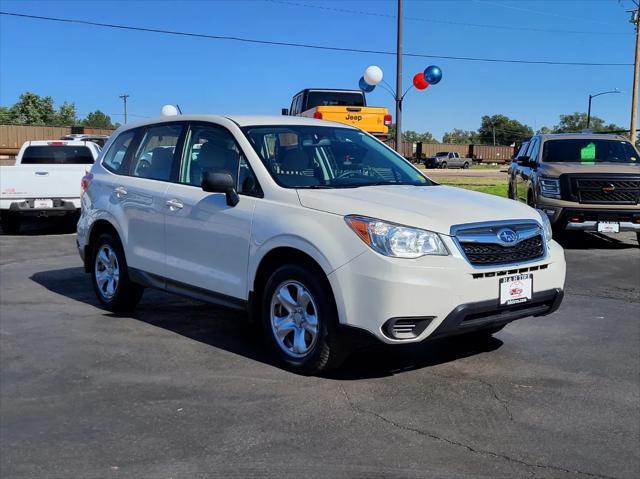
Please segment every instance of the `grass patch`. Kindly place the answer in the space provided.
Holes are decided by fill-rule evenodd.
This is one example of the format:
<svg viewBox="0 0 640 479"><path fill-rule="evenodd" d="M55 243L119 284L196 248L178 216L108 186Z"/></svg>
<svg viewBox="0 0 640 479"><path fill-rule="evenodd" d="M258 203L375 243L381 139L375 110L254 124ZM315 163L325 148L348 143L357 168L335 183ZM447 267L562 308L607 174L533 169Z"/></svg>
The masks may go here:
<svg viewBox="0 0 640 479"><path fill-rule="evenodd" d="M507 198L507 185L506 184L502 185L451 185L480 192L494 195L503 197Z"/></svg>
<svg viewBox="0 0 640 479"><path fill-rule="evenodd" d="M504 179L468 177L448 177L445 176L434 178L437 183L481 192L504 197L507 197L507 189L508 187L506 175Z"/></svg>

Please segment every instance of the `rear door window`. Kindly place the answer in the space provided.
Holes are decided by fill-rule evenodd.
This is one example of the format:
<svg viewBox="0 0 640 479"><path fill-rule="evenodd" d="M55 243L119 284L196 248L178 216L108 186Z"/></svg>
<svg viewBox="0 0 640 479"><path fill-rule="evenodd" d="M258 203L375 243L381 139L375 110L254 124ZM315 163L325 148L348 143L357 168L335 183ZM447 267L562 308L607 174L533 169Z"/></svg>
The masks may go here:
<svg viewBox="0 0 640 479"><path fill-rule="evenodd" d="M94 164L94 158L90 149L86 146L56 145L43 145L41 146L30 146L26 148L23 154L21 164Z"/></svg>
<svg viewBox="0 0 640 479"><path fill-rule="evenodd" d="M141 141L135 156L132 161L131 170L130 174L134 176L164 181L169 181L171 177L171 173L174 160L174 154L183 128L183 124L170 124L168 125L160 125L147 128Z"/></svg>

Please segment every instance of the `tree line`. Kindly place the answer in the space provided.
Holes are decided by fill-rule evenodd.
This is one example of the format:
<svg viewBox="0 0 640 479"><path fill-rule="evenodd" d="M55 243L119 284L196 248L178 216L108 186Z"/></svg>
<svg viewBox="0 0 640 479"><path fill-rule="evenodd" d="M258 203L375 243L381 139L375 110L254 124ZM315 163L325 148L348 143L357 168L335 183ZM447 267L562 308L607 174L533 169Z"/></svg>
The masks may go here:
<svg viewBox="0 0 640 479"><path fill-rule="evenodd" d="M30 92L26 92L20 96L18 101L13 105L9 107L0 106L0 124L40 125L51 126L82 126L94 128L112 129L117 128L121 124L112 122L110 116L98 110L88 113L85 118L79 118L74 103L65 101L56 109L53 98L49 96L43 96Z"/></svg>
<svg viewBox="0 0 640 479"><path fill-rule="evenodd" d="M110 116L98 110L87 114L84 119L79 119L74 103L65 101L56 110L53 98L49 96L41 96L31 92L25 92L12 107L0 107L0 124L42 125L51 126L83 126L95 128L117 128L121 124L112 122ZM533 128L516 120L500 114L482 116L479 130L454 129L443 134L442 143L505 145L518 144L535 133ZM561 133L580 132L587 127L587 113L576 112L571 114L560 115L558 124L551 127L541 127L537 133ZM402 135L404 142L440 143L429 131L421 133L407 129ZM624 127L611 123L607 123L599 117L591 116L590 127L595 132L625 131ZM395 137L395 125L392 125L389 132L391 138Z"/></svg>
<svg viewBox="0 0 640 479"><path fill-rule="evenodd" d="M587 128L587 113L576 112L571 114L560 115L558 124L551 127L544 126L536 132L531 127L516 120L500 114L486 115L481 118L481 124L478 130L469 130L457 129L444 133L441 143L464 144L508 145L517 144L537 133L543 134L554 133L579 133ZM624 127L611 123L607 123L601 118L591 116L589 128L595 132L626 132ZM403 132L403 142L439 143L430 132L419 133L409 130ZM394 136L396 126L392 125L391 138Z"/></svg>

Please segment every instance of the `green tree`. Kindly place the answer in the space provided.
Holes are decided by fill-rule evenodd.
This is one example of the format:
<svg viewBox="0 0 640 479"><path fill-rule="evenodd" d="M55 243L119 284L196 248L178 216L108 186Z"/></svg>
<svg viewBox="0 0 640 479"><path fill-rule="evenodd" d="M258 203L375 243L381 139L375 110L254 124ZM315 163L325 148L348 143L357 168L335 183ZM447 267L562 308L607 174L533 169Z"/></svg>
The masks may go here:
<svg viewBox="0 0 640 479"><path fill-rule="evenodd" d="M437 143L437 141L430 132L418 133L411 130L407 130L402 133L402 138L404 142L417 143L417 142L428 143Z"/></svg>
<svg viewBox="0 0 640 479"><path fill-rule="evenodd" d="M478 136L481 143L488 144L493 144L495 135L495 145L509 145L520 142L524 139L533 135L533 129L527 125L521 123L504 115L497 114L490 116L483 116L481 122L481 126L478 131Z"/></svg>
<svg viewBox="0 0 640 479"><path fill-rule="evenodd" d="M96 112L90 112L87 116L81 123L85 126L95 128L113 128L114 126L109 115L107 115L99 110L94 111Z"/></svg>
<svg viewBox="0 0 640 479"><path fill-rule="evenodd" d="M444 133L442 141L443 143L458 144L470 144L479 142L479 136L477 132L469 130L456 129L449 132Z"/></svg>
<svg viewBox="0 0 640 479"><path fill-rule="evenodd" d="M74 103L70 103L65 101L60 107L57 112L55 121L58 125L65 126L74 126L77 122L77 117L76 108Z"/></svg>
<svg viewBox="0 0 640 479"><path fill-rule="evenodd" d="M9 108L0 106L0 124L8 124L12 123L11 118L11 113Z"/></svg>
<svg viewBox="0 0 640 479"><path fill-rule="evenodd" d="M550 131L553 133L575 133L583 131L587 128L587 113L581 112L576 112L572 114L560 115L560 119L559 124L554 126ZM590 121L590 129L596 132L621 131L626 129L618 125L611 123L606 125L604 120L595 116L591 116ZM549 128L544 127L542 128L548 131Z"/></svg>
<svg viewBox="0 0 640 479"><path fill-rule="evenodd" d="M56 115L53 98L49 96L43 97L31 92L26 92L20 96L19 101L10 108L9 113L9 118L12 123L24 124L51 125L55 124Z"/></svg>

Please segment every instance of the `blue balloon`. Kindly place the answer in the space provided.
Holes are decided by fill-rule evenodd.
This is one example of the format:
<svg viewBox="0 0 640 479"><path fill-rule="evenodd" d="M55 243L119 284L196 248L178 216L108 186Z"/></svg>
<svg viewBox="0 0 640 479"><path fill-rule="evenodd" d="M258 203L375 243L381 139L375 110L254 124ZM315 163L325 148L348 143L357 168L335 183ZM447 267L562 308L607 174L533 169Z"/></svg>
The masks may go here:
<svg viewBox="0 0 640 479"><path fill-rule="evenodd" d="M361 77L359 81L359 87L363 92L368 93L374 90L375 89L375 85L369 85L364 79L364 77Z"/></svg>
<svg viewBox="0 0 640 479"><path fill-rule="evenodd" d="M438 66L432 65L424 69L424 77L428 83L434 85L438 83L442 78L442 70Z"/></svg>

